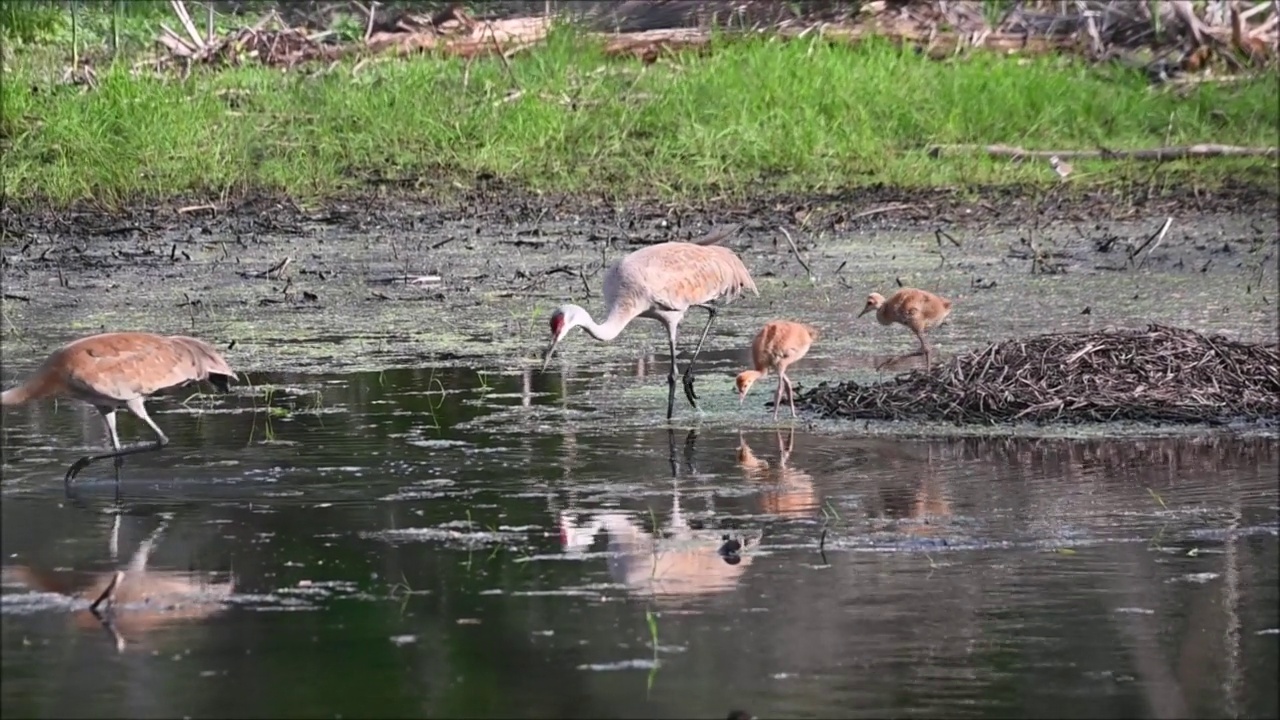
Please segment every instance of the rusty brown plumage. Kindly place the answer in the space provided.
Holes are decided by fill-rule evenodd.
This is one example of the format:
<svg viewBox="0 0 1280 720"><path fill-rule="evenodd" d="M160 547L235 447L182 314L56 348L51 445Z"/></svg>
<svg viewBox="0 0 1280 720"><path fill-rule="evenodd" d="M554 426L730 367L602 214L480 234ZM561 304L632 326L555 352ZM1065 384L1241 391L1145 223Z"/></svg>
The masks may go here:
<svg viewBox="0 0 1280 720"><path fill-rule="evenodd" d="M56 350L23 383L0 394L0 405L13 406L51 397L68 397L93 405L103 416L114 452L80 459L68 470L67 483L83 467L96 460L161 449L169 440L146 412L144 402L147 397L165 390L207 380L223 391L238 377L217 350L202 340L185 336L167 336L138 332L116 332L99 334L75 340ZM152 428L158 438L156 444L122 450L116 428L116 410L125 406Z"/></svg>
<svg viewBox="0 0 1280 720"><path fill-rule="evenodd" d="M794 428L790 428L788 439L784 442L781 429L777 430L778 462L774 465L756 456L746 441L743 433L739 431L739 444L736 452L738 465L748 479L758 482L768 483L761 497L763 510L769 514L790 517L806 517L812 514L818 503L812 476L801 470L792 467L789 463L794 450Z"/></svg>
<svg viewBox="0 0 1280 720"><path fill-rule="evenodd" d="M676 346L678 325L691 307L707 309L709 316L684 375L684 391L691 405L697 407L693 383L693 369L717 311L714 301L731 301L746 291L759 294L748 270L736 253L716 244L734 232L737 227L719 228L697 242L669 242L646 247L629 254L609 268L603 280L603 294L607 310L606 321L597 324L585 309L571 303L557 308L550 317L551 343L544 353L544 370L558 345L572 328L581 326L597 340L613 340L634 318L644 317L661 321L668 331L671 367L668 379L669 386L668 419L673 415L677 367Z"/></svg>
<svg viewBox="0 0 1280 720"><path fill-rule="evenodd" d="M742 371L736 378L735 382L741 405L752 384L772 371L778 372L778 383L775 395L773 416L776 421L784 390L790 405L792 417L796 417L792 385L787 373L788 367L805 356L819 334L814 327L801 323L789 321L774 321L765 325L755 337L752 344L753 370Z"/></svg>
<svg viewBox="0 0 1280 720"><path fill-rule="evenodd" d="M864 307L858 317L874 310L878 321L881 325L901 324L911 330L920 342L920 349L885 361L878 365L877 369L897 360L923 355L927 366L931 364L931 351L924 337L926 331L942 323L950 314L954 303L950 300L921 289L905 287L900 289L887 299L875 292L869 294Z"/></svg>

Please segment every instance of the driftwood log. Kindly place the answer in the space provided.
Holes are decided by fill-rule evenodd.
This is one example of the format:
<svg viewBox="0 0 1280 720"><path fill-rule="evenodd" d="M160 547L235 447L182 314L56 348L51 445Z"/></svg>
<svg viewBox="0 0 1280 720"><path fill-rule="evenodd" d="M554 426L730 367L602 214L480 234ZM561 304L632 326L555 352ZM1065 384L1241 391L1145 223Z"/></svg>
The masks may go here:
<svg viewBox="0 0 1280 720"><path fill-rule="evenodd" d="M930 369L914 371L882 383L863 385L851 381L833 385L826 382L796 397L796 402L824 416L853 419L948 421L956 423L1131 421L1220 424L1236 421L1280 421L1280 349L1275 345L1250 344L1153 323L1145 329L1050 334L995 343L981 350L964 353Z"/></svg>
<svg viewBox="0 0 1280 720"><path fill-rule="evenodd" d="M1202 144L1144 149L1114 150L1100 148L1091 150L1028 150L1020 147L997 144L993 145L937 145L929 147L927 152L933 157L951 154L966 154L979 153L994 157L1015 159L1034 158L1048 159L1055 156L1061 159L1092 158L1163 161L1191 158L1231 157L1280 157L1280 147L1248 147L1214 144Z"/></svg>

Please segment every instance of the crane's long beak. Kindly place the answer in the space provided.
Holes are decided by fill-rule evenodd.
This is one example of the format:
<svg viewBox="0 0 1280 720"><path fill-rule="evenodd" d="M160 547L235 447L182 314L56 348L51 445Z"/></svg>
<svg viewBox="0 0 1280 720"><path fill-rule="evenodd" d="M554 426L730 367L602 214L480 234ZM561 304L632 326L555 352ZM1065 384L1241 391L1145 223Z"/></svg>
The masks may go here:
<svg viewBox="0 0 1280 720"><path fill-rule="evenodd" d="M543 362L541 372L545 372L549 364L555 350L559 342L559 338L557 338L548 346L543 355Z"/></svg>
<svg viewBox="0 0 1280 720"><path fill-rule="evenodd" d="M864 308L857 317L861 317L873 309L874 309L872 305L868 304Z"/></svg>

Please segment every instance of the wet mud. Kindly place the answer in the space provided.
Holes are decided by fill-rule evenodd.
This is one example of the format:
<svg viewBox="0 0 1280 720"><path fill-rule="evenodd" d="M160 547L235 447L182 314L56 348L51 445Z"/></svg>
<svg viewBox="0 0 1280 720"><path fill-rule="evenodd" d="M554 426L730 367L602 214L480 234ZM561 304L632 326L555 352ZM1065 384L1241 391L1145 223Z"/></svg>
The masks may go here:
<svg viewBox="0 0 1280 720"><path fill-rule="evenodd" d="M1261 191L1228 188L1210 196L1188 192L1136 199L1068 191L914 192L880 188L840 195L790 195L683 203L617 202L588 197L541 196L493 182L452 199L361 197L304 208L285 198L256 197L221 206L173 203L108 212L83 207L57 213L9 208L2 213L4 383L12 382L58 344L82 333L126 329L195 334L225 348L232 366L251 372L351 371L463 365L484 372L512 373L537 365L548 338L547 315L560 303L576 302L602 317L600 286L604 267L644 244L698 237L719 223L742 224L728 245L738 251L757 280L761 295L740 299L721 313L707 342L709 364L700 369L700 387L712 387L711 407L735 405L730 376L748 363L747 346L761 323L780 317L816 324L824 336L791 374L798 388L824 381L887 379L874 366L913 347L910 332L855 317L867 293L913 284L956 300L951 320L930 334L940 358L990 342L1052 330L1088 331L1158 322L1260 343L1276 339L1277 225L1275 198ZM665 388L665 345L658 324L640 319L613 343L597 343L584 334L563 343L552 371L603 370L603 376L650 377L619 394L597 393L592 400L623 410L632 391L657 414ZM1153 240L1168 217L1172 226L1159 243ZM787 227L797 244L793 249L777 228ZM683 331L687 356L695 327Z"/></svg>

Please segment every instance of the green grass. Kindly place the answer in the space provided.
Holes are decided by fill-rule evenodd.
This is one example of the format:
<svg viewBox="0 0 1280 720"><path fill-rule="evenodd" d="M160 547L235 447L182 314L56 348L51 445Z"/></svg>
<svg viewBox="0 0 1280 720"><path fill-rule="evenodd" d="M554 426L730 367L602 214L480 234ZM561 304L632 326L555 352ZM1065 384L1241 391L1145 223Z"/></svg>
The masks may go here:
<svg viewBox="0 0 1280 720"><path fill-rule="evenodd" d="M1046 162L1018 163L975 156L930 158L924 149L935 143L1002 143L1031 148L1135 148L1203 142L1274 146L1280 122L1275 74L1246 84L1203 84L1184 97L1151 88L1139 72L1087 66L1064 58L1011 59L984 54L941 63L878 41L850 48L806 40L786 43L764 39L724 41L709 56L685 56L643 69L637 61L606 59L597 47L569 29L558 29L546 45L513 57L509 71L496 59L473 62L429 57L377 61L354 72L353 64L286 73L256 66L218 71L196 69L187 80L132 76L127 62L100 66L96 90L59 83L61 68L39 44L26 43L7 53L0 122L4 186L11 199L64 204L86 199L109 205L145 198L220 196L259 189L313 197L367 185L374 177L425 190L464 185L485 173L546 191L603 190L616 194L677 195L769 190L831 190L877 184L911 187L1046 183L1058 180ZM1274 159L1172 162L1159 166L1157 181L1212 184L1231 175L1275 184ZM1152 177L1153 164L1076 161L1077 182L1085 185Z"/></svg>

